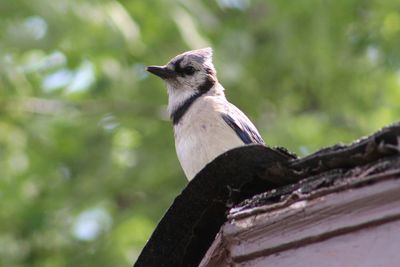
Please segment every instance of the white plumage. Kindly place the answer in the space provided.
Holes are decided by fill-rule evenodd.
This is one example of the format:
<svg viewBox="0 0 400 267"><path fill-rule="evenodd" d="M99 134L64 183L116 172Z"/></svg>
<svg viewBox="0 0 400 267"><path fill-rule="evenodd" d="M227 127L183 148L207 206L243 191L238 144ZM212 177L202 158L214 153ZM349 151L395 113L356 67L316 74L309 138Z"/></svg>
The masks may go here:
<svg viewBox="0 0 400 267"><path fill-rule="evenodd" d="M233 148L251 143L264 143L257 130L248 118L236 107L227 101L224 94L224 88L219 83L216 76L216 72L212 63L212 51L209 47L184 53L175 57L165 66L154 66L148 67L148 71L166 80L169 97L168 109L174 125L175 146L178 158L189 181L207 164L221 154Z"/></svg>

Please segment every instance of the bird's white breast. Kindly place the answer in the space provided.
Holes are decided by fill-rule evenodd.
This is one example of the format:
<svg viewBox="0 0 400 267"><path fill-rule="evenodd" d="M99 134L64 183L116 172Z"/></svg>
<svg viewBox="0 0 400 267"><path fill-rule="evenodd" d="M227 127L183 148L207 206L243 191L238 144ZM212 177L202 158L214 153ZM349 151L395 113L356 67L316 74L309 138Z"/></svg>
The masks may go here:
<svg viewBox="0 0 400 267"><path fill-rule="evenodd" d="M224 96L209 96L205 95L196 100L178 124L174 126L176 152L182 167L189 181L208 163L221 154L233 148L240 146L244 144L236 134L225 122L221 116L221 112L223 113L229 104L226 100Z"/></svg>

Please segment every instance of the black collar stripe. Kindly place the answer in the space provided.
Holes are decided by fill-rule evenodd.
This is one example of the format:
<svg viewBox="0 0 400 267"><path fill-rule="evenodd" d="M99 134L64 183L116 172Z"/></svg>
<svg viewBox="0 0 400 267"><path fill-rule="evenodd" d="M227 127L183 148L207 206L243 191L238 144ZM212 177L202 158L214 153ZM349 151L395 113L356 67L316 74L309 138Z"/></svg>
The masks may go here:
<svg viewBox="0 0 400 267"><path fill-rule="evenodd" d="M172 121L174 125L178 124L179 122L188 110L193 103L201 96L207 92L214 86L215 82L215 80L210 77L201 85L199 87L196 94L195 94L189 98L179 106L176 110L172 112L171 117Z"/></svg>

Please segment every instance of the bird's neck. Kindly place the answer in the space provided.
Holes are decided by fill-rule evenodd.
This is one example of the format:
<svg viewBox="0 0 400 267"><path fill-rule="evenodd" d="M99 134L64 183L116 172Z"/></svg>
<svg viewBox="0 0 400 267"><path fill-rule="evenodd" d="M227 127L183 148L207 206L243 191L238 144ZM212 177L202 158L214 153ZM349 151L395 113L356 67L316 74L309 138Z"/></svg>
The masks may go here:
<svg viewBox="0 0 400 267"><path fill-rule="evenodd" d="M174 125L176 125L189 109L195 101L199 98L203 96L212 96L225 97L224 93L224 89L220 83L216 82L212 87L207 90L201 90L193 91L191 90L169 89L169 96L168 111L172 120Z"/></svg>
<svg viewBox="0 0 400 267"><path fill-rule="evenodd" d="M224 90L223 86L218 82L214 83L216 84L204 95L213 96L220 96L225 97Z"/></svg>

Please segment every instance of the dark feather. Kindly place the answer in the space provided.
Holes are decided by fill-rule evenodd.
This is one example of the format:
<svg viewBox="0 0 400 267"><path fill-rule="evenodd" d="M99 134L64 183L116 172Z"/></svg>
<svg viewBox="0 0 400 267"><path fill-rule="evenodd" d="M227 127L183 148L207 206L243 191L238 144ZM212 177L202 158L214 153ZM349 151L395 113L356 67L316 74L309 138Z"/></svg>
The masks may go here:
<svg viewBox="0 0 400 267"><path fill-rule="evenodd" d="M235 132L242 141L246 144L253 144L251 143L260 144L264 144L264 142L262 138L259 134L257 130L251 122L245 117L242 117L245 115L238 112L237 111L235 107L235 109L231 111L236 111L237 115L239 115L240 116L235 116L235 118L229 114L221 114L223 119Z"/></svg>

